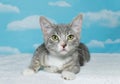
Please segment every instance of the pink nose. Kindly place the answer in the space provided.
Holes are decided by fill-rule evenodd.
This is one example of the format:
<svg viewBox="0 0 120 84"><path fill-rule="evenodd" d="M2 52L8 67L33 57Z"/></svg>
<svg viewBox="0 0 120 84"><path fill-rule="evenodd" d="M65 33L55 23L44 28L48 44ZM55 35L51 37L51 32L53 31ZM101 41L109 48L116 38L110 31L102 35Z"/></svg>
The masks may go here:
<svg viewBox="0 0 120 84"><path fill-rule="evenodd" d="M64 48L68 45L66 44L60 45L63 47Z"/></svg>

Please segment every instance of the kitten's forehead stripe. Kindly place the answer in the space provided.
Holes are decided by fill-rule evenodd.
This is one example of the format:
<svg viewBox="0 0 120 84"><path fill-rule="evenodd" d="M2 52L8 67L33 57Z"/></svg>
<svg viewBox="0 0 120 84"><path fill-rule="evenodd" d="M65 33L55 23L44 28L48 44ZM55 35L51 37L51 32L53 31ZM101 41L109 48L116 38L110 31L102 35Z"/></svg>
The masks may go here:
<svg viewBox="0 0 120 84"><path fill-rule="evenodd" d="M70 31L70 26L69 25L59 24L61 25L56 25L55 31L58 35L65 34L63 35L68 35Z"/></svg>

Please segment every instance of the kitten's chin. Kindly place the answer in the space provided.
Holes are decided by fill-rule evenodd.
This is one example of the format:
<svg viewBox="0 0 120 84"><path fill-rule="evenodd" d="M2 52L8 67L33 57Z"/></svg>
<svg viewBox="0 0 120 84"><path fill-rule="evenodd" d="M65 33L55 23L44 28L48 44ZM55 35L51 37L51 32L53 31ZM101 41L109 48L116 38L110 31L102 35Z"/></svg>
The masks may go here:
<svg viewBox="0 0 120 84"><path fill-rule="evenodd" d="M65 55L69 52L65 50L61 50L60 53L61 55Z"/></svg>
<svg viewBox="0 0 120 84"><path fill-rule="evenodd" d="M66 55L68 53L65 51L61 51L60 54L62 55Z"/></svg>
<svg viewBox="0 0 120 84"><path fill-rule="evenodd" d="M54 55L61 56L62 55L63 56L69 53L68 52L67 50L63 50L57 51L53 50L55 51L50 51L50 53Z"/></svg>

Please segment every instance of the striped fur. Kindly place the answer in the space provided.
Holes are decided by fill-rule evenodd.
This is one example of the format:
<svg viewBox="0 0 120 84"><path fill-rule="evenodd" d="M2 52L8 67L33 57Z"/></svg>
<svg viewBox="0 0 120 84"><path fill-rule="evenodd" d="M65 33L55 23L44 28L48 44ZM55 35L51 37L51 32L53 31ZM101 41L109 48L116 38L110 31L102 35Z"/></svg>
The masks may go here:
<svg viewBox="0 0 120 84"><path fill-rule="evenodd" d="M29 67L31 69L35 71L36 73L42 67L46 70L50 70L48 71L53 72L58 73L56 72L62 73L64 71L68 71L76 74L77 73L80 71L80 66L83 66L86 61L87 63L90 59L90 55L88 49L84 44L79 42L80 40L81 25L82 17L80 14L79 16L75 18L71 24L53 24L45 18L43 17L40 18L40 23L44 36L44 43L37 48L32 59L32 61ZM51 56L55 56L59 59L66 59L64 63L63 63L61 67L57 66L52 66L48 64L49 58ZM63 41L67 46L65 47L66 49L65 53L60 53L63 51L60 51L61 47L60 49L58 48L62 46L60 46ZM51 40L51 36L53 35L57 35L59 39L60 40L56 41ZM68 35L74 35L74 39L70 41L67 40Z"/></svg>
<svg viewBox="0 0 120 84"><path fill-rule="evenodd" d="M40 68L41 67L50 67L48 66L47 66L46 62L48 57L47 56L48 52L49 53L45 46L44 42L43 44L39 46L36 50L32 59L31 65L28 67L30 68L37 72ZM79 65L79 66L83 66L85 62L89 62L90 58L90 55L87 47L82 43L80 43L77 50L78 51ZM63 64L64 68L65 68L69 67L69 65L70 67L73 61L71 59L69 62L64 65ZM60 71L58 70L58 72L62 72Z"/></svg>

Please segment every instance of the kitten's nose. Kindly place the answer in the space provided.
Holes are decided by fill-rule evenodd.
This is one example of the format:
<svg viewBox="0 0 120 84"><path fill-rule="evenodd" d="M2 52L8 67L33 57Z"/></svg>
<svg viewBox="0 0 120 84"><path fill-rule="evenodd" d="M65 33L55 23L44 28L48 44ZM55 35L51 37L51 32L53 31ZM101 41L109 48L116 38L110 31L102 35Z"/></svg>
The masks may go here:
<svg viewBox="0 0 120 84"><path fill-rule="evenodd" d="M65 44L60 45L64 48L68 45L66 44Z"/></svg>

